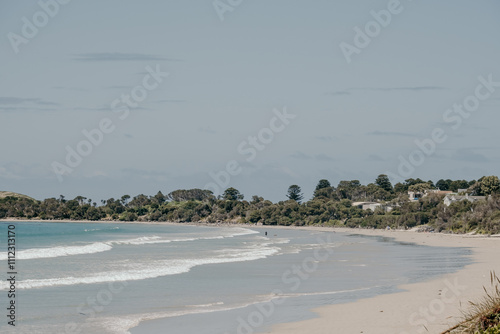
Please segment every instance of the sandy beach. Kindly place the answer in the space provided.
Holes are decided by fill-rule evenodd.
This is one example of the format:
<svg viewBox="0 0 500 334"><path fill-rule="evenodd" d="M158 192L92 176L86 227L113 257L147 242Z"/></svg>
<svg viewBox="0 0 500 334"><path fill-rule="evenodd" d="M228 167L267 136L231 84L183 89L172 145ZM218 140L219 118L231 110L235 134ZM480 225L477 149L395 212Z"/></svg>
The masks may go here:
<svg viewBox="0 0 500 334"><path fill-rule="evenodd" d="M353 303L332 305L318 308L313 310L319 317L305 321L277 325L264 333L281 334L304 334L308 333L323 334L332 333L353 334L357 333L370 334L388 334L441 333L457 323L462 318L461 310L467 309L469 301L479 300L484 294L483 286L490 287L490 270L500 271L500 237L480 237L464 235L454 235L434 233L421 233L405 231L334 229L339 232L391 237L399 241L439 247L469 247L473 249L473 257L474 263L457 272L426 282L400 286L404 291L398 293L378 296L373 298L360 300Z"/></svg>

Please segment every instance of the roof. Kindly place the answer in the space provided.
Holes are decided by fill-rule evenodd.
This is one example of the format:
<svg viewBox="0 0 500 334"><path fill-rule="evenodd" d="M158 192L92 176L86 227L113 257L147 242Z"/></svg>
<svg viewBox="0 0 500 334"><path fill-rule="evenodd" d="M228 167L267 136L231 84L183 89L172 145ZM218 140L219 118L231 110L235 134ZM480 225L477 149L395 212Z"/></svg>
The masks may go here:
<svg viewBox="0 0 500 334"><path fill-rule="evenodd" d="M451 194L453 195L449 195L445 197L454 199L458 200L465 199L474 199L479 200L484 199L487 197L485 196L473 196L463 195L459 195Z"/></svg>
<svg viewBox="0 0 500 334"><path fill-rule="evenodd" d="M377 204L381 204L377 202L370 202L366 201L364 202L353 202L352 205L355 206L364 205Z"/></svg>

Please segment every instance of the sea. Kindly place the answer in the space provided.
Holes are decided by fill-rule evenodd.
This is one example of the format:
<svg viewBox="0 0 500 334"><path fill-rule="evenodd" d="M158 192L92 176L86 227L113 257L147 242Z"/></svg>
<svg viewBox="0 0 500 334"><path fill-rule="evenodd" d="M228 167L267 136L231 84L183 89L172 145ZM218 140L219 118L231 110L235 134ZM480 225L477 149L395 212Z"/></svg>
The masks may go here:
<svg viewBox="0 0 500 334"><path fill-rule="evenodd" d="M397 292L399 285L427 280L445 274L454 272L471 263L471 250L466 248L440 248L398 242L391 238L367 236L353 233L279 228L228 226L196 226L180 224L107 223L0 222L0 308L2 312L0 333L58 333L139 334L150 333L243 334L267 332L273 324L310 319L316 316L311 309L324 305L349 302L382 294ZM7 248L9 229L15 232L15 261L14 272L9 267ZM7 322L11 321L12 301L15 307L15 327Z"/></svg>

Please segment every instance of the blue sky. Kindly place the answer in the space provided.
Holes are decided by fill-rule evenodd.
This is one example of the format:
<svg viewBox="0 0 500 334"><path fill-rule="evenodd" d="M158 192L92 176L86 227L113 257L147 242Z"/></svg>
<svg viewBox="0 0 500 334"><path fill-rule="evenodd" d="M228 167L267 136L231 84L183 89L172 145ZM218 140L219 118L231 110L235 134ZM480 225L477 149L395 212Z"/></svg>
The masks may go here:
<svg viewBox="0 0 500 334"><path fill-rule="evenodd" d="M243 1L222 14L222 21L212 1L71 1L53 10L46 23L40 20L37 33L27 39L23 34L23 26L45 17L38 2L0 1L0 189L20 192L39 198L83 195L97 200L126 195L166 193L179 188L203 188L215 180L210 175L225 170L229 161L236 161L240 169L228 178L228 186L236 187L248 198L257 193L273 201L284 200L288 185L299 184L309 199L318 180L326 177L333 185L342 180L357 179L364 183L373 182L379 173L397 173L401 162L419 147L414 142L429 139L434 128L442 128L448 140L438 145L408 177L427 179L476 179L484 175L499 175L499 131L500 86L454 130L443 119L445 111L474 93L481 76L500 83L500 46L498 42L500 5L499 1L400 1L399 14L391 14L391 19L348 64L339 44L354 44L356 26L363 31L375 13L387 9L391 1ZM112 120L114 128L74 169L58 177L53 162L65 163L68 147L75 149L86 138L81 131L98 128L102 119ZM122 121L109 105L144 82L148 67L169 73ZM296 116L249 161L237 148L251 136L264 135L277 110ZM12 34L26 39L13 48Z"/></svg>

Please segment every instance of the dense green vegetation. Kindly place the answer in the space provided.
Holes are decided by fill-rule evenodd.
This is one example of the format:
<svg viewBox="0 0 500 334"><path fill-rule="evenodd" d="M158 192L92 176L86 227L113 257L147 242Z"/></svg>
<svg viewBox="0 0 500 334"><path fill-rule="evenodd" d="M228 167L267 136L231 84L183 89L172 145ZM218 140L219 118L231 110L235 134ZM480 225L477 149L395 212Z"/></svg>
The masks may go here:
<svg viewBox="0 0 500 334"><path fill-rule="evenodd" d="M465 233L473 231L480 233L500 233L500 183L498 177L494 176L483 177L477 181L453 180L440 180L435 183L418 179L409 179L393 186L386 175L379 175L373 184L363 185L357 180L340 181L336 187L327 180L319 180L312 199L302 203L303 195L299 185L291 185L286 194L288 200L275 203L255 195L248 202L237 189L229 188L219 197L215 197L210 191L201 189L177 190L165 195L161 191L153 196L140 195L133 197L125 195L118 199L111 198L97 203L80 195L68 201L64 196L37 201L28 197L16 196L8 196L0 199L0 218L36 219L51 220L93 220L199 222L212 223L225 222L274 225L296 226L311 225L380 228L410 228L425 224L427 229ZM487 196L486 199L472 203L468 201L460 201L447 206L443 202L444 195L437 193L430 193L416 201L410 201L407 191L427 192L438 187L442 190L447 189L451 190L466 189L468 194ZM372 211L353 206L354 201L373 201L384 205Z"/></svg>

